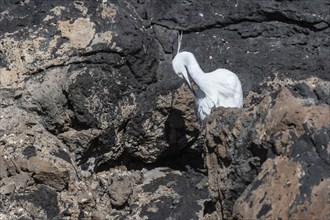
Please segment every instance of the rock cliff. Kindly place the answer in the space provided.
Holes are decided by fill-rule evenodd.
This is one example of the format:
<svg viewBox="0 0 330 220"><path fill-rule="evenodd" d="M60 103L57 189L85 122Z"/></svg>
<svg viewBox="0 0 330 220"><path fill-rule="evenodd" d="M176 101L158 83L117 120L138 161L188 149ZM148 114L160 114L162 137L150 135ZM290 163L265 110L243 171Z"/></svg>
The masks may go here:
<svg viewBox="0 0 330 220"><path fill-rule="evenodd" d="M329 110L330 30L329 4L326 0L308 1L225 1L181 2L148 0L144 1L30 1L19 0L0 2L0 185L0 219L249 219L270 218L295 219L310 218L323 219L330 218L329 201L329 138L330 116ZM245 100L243 109L218 108L214 110L206 127L202 128L197 121L194 108L194 97L180 79L172 72L171 61L176 51L178 31L183 31L183 50L193 52L205 73L221 67L229 69L238 75L242 82Z"/></svg>

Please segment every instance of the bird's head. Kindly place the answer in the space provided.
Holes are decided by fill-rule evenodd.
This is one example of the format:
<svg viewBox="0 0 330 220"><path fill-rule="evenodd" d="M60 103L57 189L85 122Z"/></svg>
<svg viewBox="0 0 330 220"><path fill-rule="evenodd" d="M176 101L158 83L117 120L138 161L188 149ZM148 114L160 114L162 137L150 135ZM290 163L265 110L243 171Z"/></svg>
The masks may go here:
<svg viewBox="0 0 330 220"><path fill-rule="evenodd" d="M189 79L187 70L185 66L184 57L181 56L181 53L178 53L174 58L172 62L172 66L174 71L178 76L186 81L188 85L190 90L193 90Z"/></svg>

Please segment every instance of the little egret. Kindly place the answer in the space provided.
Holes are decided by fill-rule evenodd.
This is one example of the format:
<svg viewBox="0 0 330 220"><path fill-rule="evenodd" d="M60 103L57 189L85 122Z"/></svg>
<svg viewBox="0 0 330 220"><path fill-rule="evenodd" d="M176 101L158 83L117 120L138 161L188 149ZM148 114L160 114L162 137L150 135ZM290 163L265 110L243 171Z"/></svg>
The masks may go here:
<svg viewBox="0 0 330 220"><path fill-rule="evenodd" d="M236 74L226 69L221 68L209 73L205 73L200 67L194 55L189 52L180 52L182 37L182 33L179 37L178 47L178 51L172 62L172 66L175 73L186 81L190 90L191 90L196 99L197 113L202 124L205 125L207 121L207 117L210 115L212 108L221 106L226 107L230 107L243 108L243 94L240 80ZM188 77L190 76L194 82L198 85L199 89L195 92Z"/></svg>

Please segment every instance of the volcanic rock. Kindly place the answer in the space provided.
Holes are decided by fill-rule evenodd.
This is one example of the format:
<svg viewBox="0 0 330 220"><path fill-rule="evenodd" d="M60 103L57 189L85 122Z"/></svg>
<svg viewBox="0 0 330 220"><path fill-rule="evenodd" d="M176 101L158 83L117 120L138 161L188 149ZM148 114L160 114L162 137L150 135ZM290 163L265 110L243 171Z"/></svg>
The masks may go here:
<svg viewBox="0 0 330 220"><path fill-rule="evenodd" d="M0 207L0 219L191 219L302 218L328 218L326 198L329 164L329 41L330 7L327 0L307 1L205 1L201 2L157 0L109 1L29 1L19 0L0 2ZM200 126L195 113L194 97L180 78L173 73L171 62L177 51L177 35L183 30L182 50L193 52L205 73L224 67L236 73L242 82L245 100L244 109L215 109L205 130Z"/></svg>

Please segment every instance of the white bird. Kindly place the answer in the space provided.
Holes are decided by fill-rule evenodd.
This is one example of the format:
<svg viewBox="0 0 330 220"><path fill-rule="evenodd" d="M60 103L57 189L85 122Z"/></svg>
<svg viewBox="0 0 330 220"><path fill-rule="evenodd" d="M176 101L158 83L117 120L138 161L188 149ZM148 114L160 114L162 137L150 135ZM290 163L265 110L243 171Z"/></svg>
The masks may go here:
<svg viewBox="0 0 330 220"><path fill-rule="evenodd" d="M221 106L226 107L230 107L243 108L243 94L240 80L236 74L226 69L221 68L209 73L205 73L200 67L194 55L189 52L180 52L182 37L182 33L179 37L178 47L178 51L172 62L172 66L175 73L180 77L186 80L189 88L195 96L198 116L203 125L206 124L208 116L210 115L212 108ZM199 89L195 92L190 82L188 74L189 74L193 81L198 85Z"/></svg>

